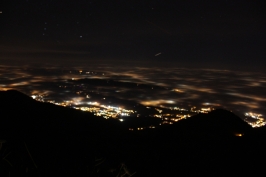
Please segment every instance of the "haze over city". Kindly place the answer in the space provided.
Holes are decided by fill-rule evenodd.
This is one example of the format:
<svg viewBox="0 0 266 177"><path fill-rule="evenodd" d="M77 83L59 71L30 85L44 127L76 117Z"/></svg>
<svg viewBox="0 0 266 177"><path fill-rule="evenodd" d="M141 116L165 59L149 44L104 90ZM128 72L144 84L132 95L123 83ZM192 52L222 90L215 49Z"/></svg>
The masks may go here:
<svg viewBox="0 0 266 177"><path fill-rule="evenodd" d="M135 67L123 66L94 65L78 67L43 67L45 66L32 67L27 66L13 67L1 66L1 90L15 89L34 97L41 96L43 101L48 101L65 105L69 101L73 102L67 106L76 107L83 105L83 107L93 107L88 105L89 102L96 102L103 105L122 107L135 111L139 111L137 105L142 105L148 108L153 107L169 109L180 108L188 110L194 110L222 108L232 111L244 120L246 113L252 113L261 114L262 119L266 112L265 107L266 99L265 97L266 77L263 73L247 72L237 72L226 70L204 69L175 68L163 67ZM168 112L164 110L164 115Z"/></svg>
<svg viewBox="0 0 266 177"><path fill-rule="evenodd" d="M265 24L264 1L193 1L189 2L143 1L139 2L129 1L89 1L81 0L77 2L71 1L10 1L4 0L0 7L0 20L2 24L0 38L1 90L16 89L31 96L34 94L45 95L45 99L61 102L73 100L78 97L81 102L85 99L92 101L112 98L110 105L115 104L123 107L122 101L131 101L147 107L151 106L160 107L183 107L189 110L194 107L198 108L221 107L232 111L241 117L251 112L262 116L266 113L265 106L266 98L265 90L266 78L264 69L265 64ZM89 79L112 80L121 84L115 86L109 86L93 80L86 84L81 79ZM143 84L148 86L140 89L133 85ZM85 84L87 88L76 88L75 85ZM90 92L97 92L98 96L94 98ZM132 83L126 86L121 83Z"/></svg>

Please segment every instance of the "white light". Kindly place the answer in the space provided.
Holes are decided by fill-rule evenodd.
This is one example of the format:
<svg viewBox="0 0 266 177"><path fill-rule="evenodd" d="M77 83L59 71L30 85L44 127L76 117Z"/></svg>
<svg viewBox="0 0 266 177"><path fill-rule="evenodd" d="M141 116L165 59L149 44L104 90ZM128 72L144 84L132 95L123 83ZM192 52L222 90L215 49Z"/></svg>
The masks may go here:
<svg viewBox="0 0 266 177"><path fill-rule="evenodd" d="M120 123L121 122L125 121L123 119L119 119Z"/></svg>

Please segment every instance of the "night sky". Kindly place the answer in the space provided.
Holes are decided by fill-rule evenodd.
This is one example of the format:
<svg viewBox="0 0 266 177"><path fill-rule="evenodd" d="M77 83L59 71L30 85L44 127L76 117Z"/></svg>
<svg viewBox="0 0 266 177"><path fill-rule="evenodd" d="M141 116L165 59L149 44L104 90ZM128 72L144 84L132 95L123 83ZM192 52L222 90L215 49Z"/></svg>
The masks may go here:
<svg viewBox="0 0 266 177"><path fill-rule="evenodd" d="M59 64L99 63L136 63L174 66L218 68L227 68L257 70L262 71L266 63L265 57L266 41L265 30L266 32L265 4L263 0L208 1L204 0L175 1L155 0L138 0L71 0L3 0L0 5L0 64L9 63L13 64L20 63L25 64L29 63L50 64L54 63Z"/></svg>

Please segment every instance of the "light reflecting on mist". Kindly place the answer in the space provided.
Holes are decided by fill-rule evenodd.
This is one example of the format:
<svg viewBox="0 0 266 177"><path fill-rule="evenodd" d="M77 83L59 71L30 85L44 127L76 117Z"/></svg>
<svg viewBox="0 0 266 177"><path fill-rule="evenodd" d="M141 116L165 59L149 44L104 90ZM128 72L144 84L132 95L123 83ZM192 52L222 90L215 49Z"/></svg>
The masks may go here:
<svg viewBox="0 0 266 177"><path fill-rule="evenodd" d="M266 77L264 73L236 72L226 70L204 69L172 68L144 67L119 67L95 66L66 68L58 67L31 67L27 66L17 67L2 66L0 68L0 90L16 89L28 94L45 94L51 99L58 97L62 99L67 99L77 97L77 91L80 91L79 96L86 92L90 95L97 94L97 99L112 97L123 100L127 100L134 101L147 106L158 106L162 105L183 106L197 106L209 104L215 106L221 106L233 111L242 113L247 112L259 112L266 116ZM107 81L97 86L97 82L84 83L79 79L92 79L105 80ZM112 80L116 83L109 84ZM93 99L92 95L89 99Z"/></svg>

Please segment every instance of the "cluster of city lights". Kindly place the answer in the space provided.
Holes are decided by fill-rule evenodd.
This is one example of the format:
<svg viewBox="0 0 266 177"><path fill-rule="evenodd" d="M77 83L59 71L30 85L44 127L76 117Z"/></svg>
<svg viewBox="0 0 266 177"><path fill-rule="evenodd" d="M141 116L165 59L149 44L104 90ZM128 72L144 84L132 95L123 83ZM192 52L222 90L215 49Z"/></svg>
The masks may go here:
<svg viewBox="0 0 266 177"><path fill-rule="evenodd" d="M44 102L44 96L42 95L32 95L31 97L36 100L42 102Z"/></svg>
<svg viewBox="0 0 266 177"><path fill-rule="evenodd" d="M97 116L100 116L106 119L111 118L120 118L119 121L125 121L121 118L123 117L130 116L135 113L135 111L109 105L103 105L98 102L87 102L86 104L90 106L77 106L83 104L85 104L80 101L82 99L76 98L74 99L61 102L56 102L53 100L49 100L45 101L47 102L61 106L68 107L66 106L70 106L74 108L79 110L86 111L90 112ZM31 97L36 100L39 101L44 102L43 96L41 95L32 95Z"/></svg>
<svg viewBox="0 0 266 177"><path fill-rule="evenodd" d="M244 120L250 125L254 128L259 127L265 126L266 124L266 123L265 119L261 117L263 115L261 114L254 113L250 112L246 112L248 113L245 113L245 118Z"/></svg>
<svg viewBox="0 0 266 177"><path fill-rule="evenodd" d="M191 115L189 114L171 114L167 113L163 114L162 112L164 111L161 109L155 108L156 111L158 111L158 114L154 114L153 117L156 118L160 118L162 119L162 123L158 124L160 125L165 124L174 124L172 123L177 122L183 119L185 119L189 117L191 117ZM174 108L171 107L169 109L171 110L186 111L186 112L189 111L183 108L174 107Z"/></svg>
<svg viewBox="0 0 266 177"><path fill-rule="evenodd" d="M102 105L97 102L90 102L87 104L93 105L97 105L93 107L75 107L73 108L78 109L83 111L87 111L93 113L97 116L100 116L106 119L111 118L121 118L121 119L118 120L122 122L123 120L121 117L130 116L135 113L133 110L129 110L118 107L107 105Z"/></svg>
<svg viewBox="0 0 266 177"><path fill-rule="evenodd" d="M81 98L73 98L75 99L60 102L56 102L53 100L47 100L45 101L61 106L65 106L63 107L69 106L82 111L87 111L93 113L94 115L102 117L106 119L113 118L117 119L122 122L124 121L124 117L132 116L136 115L136 117L140 117L140 114L136 114L137 111L126 109L119 107L108 105L101 104L98 102L81 102ZM199 108L193 107L189 110L183 108L175 107L162 107L172 111L179 111L179 113L171 114L164 111L160 108L154 108L158 113L149 116L163 120L158 126L166 124L172 124L181 120L186 119L198 113L208 113L215 109L211 107L207 107ZM245 121L254 128L264 126L266 125L266 121L262 118L262 114L259 114L251 112L247 112L245 115ZM152 128L156 128L157 126L152 125L145 127L129 128L130 131L138 130L142 130ZM38 94L30 96L34 99L38 101L44 102L44 95L36 95ZM89 105L84 107L84 104ZM147 107L148 110L151 107Z"/></svg>
<svg viewBox="0 0 266 177"><path fill-rule="evenodd" d="M189 117L190 117L192 116L188 114L186 115L179 114L173 115L172 115L166 114L168 115L164 115L162 119L164 121L160 124L158 125L165 124L172 124L181 120L185 119ZM175 116L176 117L171 117L171 116Z"/></svg>
<svg viewBox="0 0 266 177"><path fill-rule="evenodd" d="M208 107L206 107L198 109L196 107L192 107L190 111L193 112L198 113L202 113L206 114L212 111L213 109L214 111L214 108Z"/></svg>

